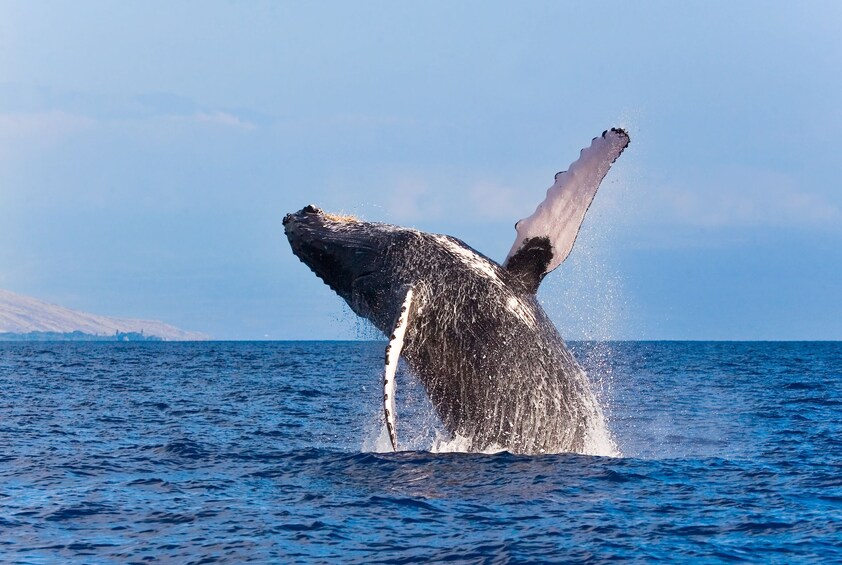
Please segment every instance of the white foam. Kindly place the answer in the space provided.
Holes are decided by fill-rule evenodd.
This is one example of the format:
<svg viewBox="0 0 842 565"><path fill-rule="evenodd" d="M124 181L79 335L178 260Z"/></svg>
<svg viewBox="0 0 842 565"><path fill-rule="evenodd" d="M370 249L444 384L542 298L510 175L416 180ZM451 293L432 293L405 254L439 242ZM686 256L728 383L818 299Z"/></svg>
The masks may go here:
<svg viewBox="0 0 842 565"><path fill-rule="evenodd" d="M495 444L483 450L477 450L471 449L472 443L472 439L457 434L452 438L443 438L438 435L430 448L430 452L435 453L472 453L493 454L505 451L505 448Z"/></svg>
<svg viewBox="0 0 842 565"><path fill-rule="evenodd" d="M617 458L624 457L621 453L603 421L603 425L593 427L588 429L586 433L585 442L582 452L583 455L590 455Z"/></svg>
<svg viewBox="0 0 842 565"><path fill-rule="evenodd" d="M380 433L372 442L363 445L363 451L379 453L385 453L394 452L391 442L389 431L385 424L380 426Z"/></svg>

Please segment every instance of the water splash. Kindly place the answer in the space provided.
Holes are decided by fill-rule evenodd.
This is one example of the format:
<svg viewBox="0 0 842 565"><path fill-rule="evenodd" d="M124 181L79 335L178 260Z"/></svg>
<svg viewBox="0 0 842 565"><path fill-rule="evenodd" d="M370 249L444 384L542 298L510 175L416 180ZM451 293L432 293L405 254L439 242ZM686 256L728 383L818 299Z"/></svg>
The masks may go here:
<svg viewBox="0 0 842 565"><path fill-rule="evenodd" d="M506 451L504 447L494 444L480 451L472 450L472 439L457 434L453 437L437 437L429 451L433 453L471 453L494 454Z"/></svg>
<svg viewBox="0 0 842 565"><path fill-rule="evenodd" d="M472 438L450 434L438 418L422 384L404 368L398 375L399 388L402 392L398 394L398 451L425 451L433 453L475 453L492 454L506 451L506 448L495 444L479 450L474 446ZM580 453L586 455L609 457L623 457L609 429L598 400L593 396L590 402L583 402L594 415L590 420L593 425L587 430L584 446ZM369 414L365 435L361 448L362 452L392 453L391 441L383 419L382 408L378 405ZM540 414L537 419L540 426Z"/></svg>
<svg viewBox="0 0 842 565"><path fill-rule="evenodd" d="M588 430L586 453L596 455L621 456L621 451L611 432L611 424L614 388L613 351L611 342L616 339L627 307L620 273L613 255L618 246L613 228L626 208L625 203L629 198L626 183L615 181L603 188L606 198L596 199L588 214L588 218L566 263L544 281L539 294L542 305L556 324L565 339L580 340L582 344L571 344L577 359L587 373L587 378L596 399L599 424Z"/></svg>
<svg viewBox="0 0 842 565"><path fill-rule="evenodd" d="M434 451L435 444L449 435L438 417L422 384L408 369L401 360L397 376L397 438L399 451ZM392 452L391 442L384 421L382 405L372 406L361 449L365 452ZM382 376L378 373L376 382L382 382Z"/></svg>

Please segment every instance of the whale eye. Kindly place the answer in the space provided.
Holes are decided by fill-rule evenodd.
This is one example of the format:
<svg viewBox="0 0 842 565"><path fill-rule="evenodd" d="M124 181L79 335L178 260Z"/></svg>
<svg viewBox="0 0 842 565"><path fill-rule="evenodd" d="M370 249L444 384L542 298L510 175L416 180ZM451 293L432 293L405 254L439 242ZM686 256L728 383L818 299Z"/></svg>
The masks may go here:
<svg viewBox="0 0 842 565"><path fill-rule="evenodd" d="M322 212L319 208L311 204L307 206L301 211L307 214L318 214Z"/></svg>

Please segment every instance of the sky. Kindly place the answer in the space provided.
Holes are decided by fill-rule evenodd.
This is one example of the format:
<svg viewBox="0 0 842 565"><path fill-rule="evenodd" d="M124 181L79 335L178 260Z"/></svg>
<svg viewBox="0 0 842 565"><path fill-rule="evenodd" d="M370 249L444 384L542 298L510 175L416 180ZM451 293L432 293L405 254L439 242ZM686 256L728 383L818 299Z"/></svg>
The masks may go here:
<svg viewBox="0 0 842 565"><path fill-rule="evenodd" d="M375 335L291 253L281 223L284 214L312 203L322 208L457 237L501 262L515 238L513 223L533 212L558 171L566 169L595 135L612 126L625 127L633 140L600 187L570 258L544 281L538 295L564 337L571 339L688 339L765 340L842 339L842 189L838 169L842 121L842 2L457 2L56 2L0 1L0 288L98 314L157 319L221 339L367 339Z"/></svg>

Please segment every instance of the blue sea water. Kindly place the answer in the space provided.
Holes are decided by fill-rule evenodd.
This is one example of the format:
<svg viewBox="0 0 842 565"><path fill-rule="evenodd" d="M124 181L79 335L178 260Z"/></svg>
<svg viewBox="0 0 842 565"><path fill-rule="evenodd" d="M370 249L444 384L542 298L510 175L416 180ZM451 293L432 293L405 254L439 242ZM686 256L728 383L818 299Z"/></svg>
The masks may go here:
<svg viewBox="0 0 842 565"><path fill-rule="evenodd" d="M379 433L380 381L383 344L366 342L212 343L0 343L0 561L9 563L414 562L427 560L464 562L669 561L793 563L842 561L842 343L631 342L571 344L597 387L623 458L563 454L530 457L507 454L432 453L427 450L437 429L419 387L406 375L399 375L399 435L410 450L397 453L371 453Z"/></svg>

